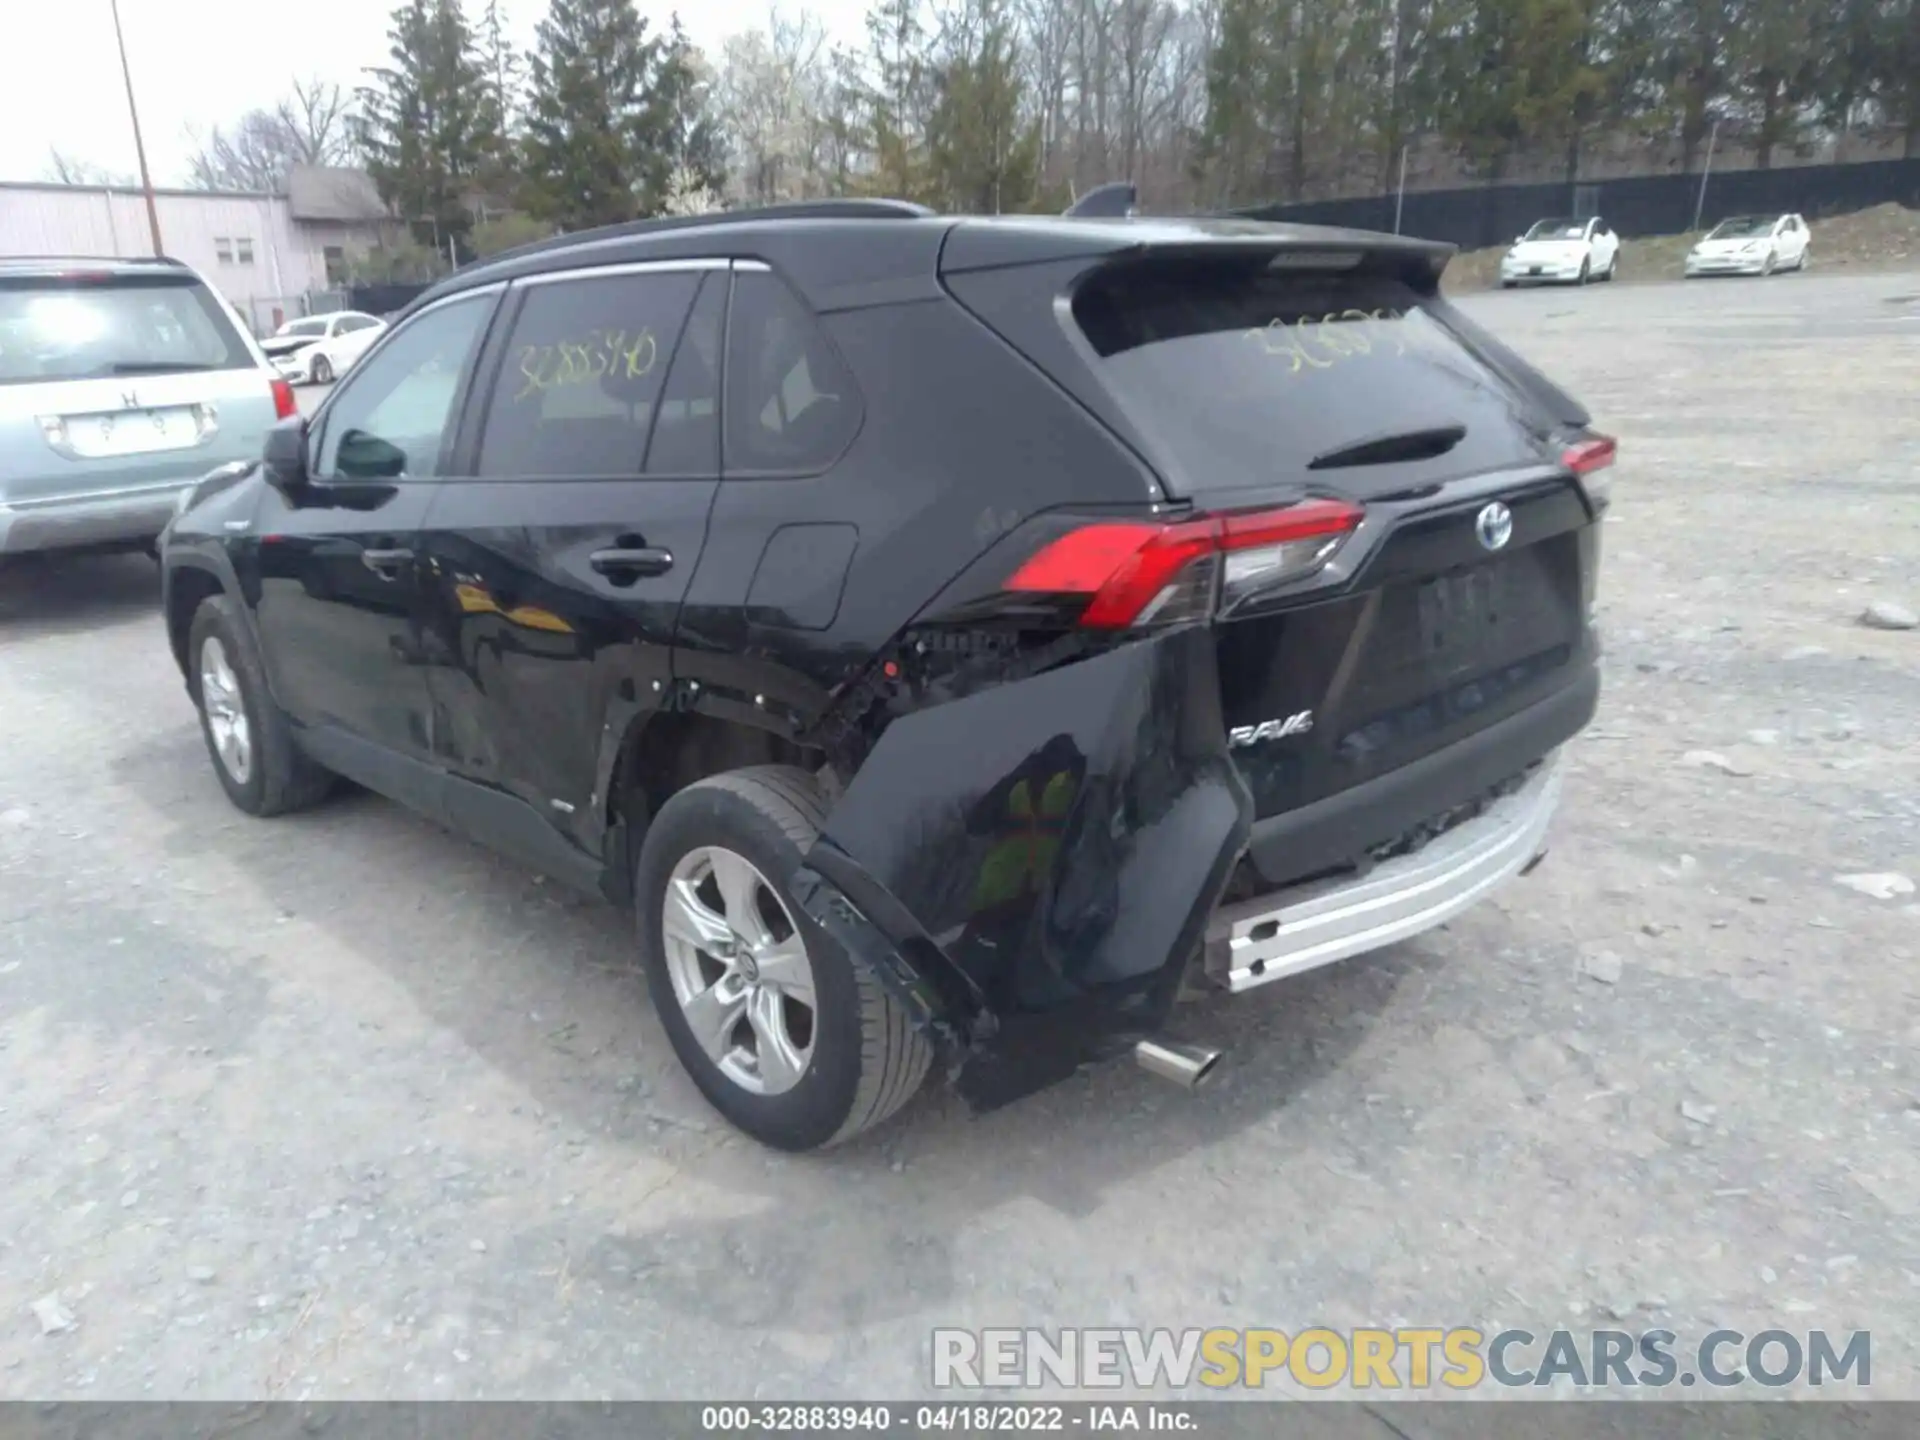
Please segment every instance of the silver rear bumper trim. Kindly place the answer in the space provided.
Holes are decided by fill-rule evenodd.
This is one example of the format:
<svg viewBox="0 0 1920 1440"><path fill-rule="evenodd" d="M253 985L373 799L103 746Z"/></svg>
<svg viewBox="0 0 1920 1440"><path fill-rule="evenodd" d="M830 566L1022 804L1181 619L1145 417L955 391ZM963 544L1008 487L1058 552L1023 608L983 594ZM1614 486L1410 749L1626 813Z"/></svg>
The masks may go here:
<svg viewBox="0 0 1920 1440"><path fill-rule="evenodd" d="M1561 788L1556 756L1527 785L1410 855L1382 862L1360 877L1327 880L1223 906L1214 913L1207 934L1207 969L1235 993L1406 939L1450 919L1529 866L1540 855Z"/></svg>

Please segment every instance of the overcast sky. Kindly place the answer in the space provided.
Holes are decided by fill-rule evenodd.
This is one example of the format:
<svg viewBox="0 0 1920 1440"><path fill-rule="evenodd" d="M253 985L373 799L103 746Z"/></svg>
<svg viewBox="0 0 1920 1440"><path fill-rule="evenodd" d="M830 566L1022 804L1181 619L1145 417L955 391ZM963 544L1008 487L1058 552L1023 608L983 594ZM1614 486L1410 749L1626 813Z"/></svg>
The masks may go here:
<svg viewBox="0 0 1920 1440"><path fill-rule="evenodd" d="M336 0L290 5L267 0L121 0L121 13L146 147L155 185L183 184L194 143L191 134L281 98L292 76L313 74L352 87L365 67L385 63L387 18L394 0ZM108 0L4 0L5 83L0 85L0 179L43 179L53 147L71 158L134 175L138 174ZM768 0L683 0L678 9L693 40L715 56L724 37L766 24ZM858 39L866 0L809 0L807 7L843 39ZM519 43L529 42L546 0L504 0ZM671 0L636 0L652 26L664 27L674 6ZM469 0L469 13L478 13L480 0ZM798 12L789 0L782 12Z"/></svg>

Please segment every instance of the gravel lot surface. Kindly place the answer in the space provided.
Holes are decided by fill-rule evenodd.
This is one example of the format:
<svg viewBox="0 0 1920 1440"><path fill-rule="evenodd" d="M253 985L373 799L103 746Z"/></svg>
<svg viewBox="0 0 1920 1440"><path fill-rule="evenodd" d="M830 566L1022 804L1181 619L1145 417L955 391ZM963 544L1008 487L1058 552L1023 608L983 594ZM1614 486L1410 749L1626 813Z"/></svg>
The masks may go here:
<svg viewBox="0 0 1920 1440"><path fill-rule="evenodd" d="M1476 296L1468 305L1582 396L1624 445L1601 591L1610 658L1602 716L1575 748L1553 854L1533 875L1431 937L1182 1015L1186 1033L1231 1047L1215 1086L1192 1096L1117 1064L979 1121L937 1088L862 1143L817 1159L779 1158L729 1134L680 1074L629 964L625 922L366 795L283 821L253 822L224 801L160 630L153 565L142 558L26 567L0 577L0 1270L0 1398L911 1396L926 1393L934 1325L1586 1325L1873 1330L1873 1394L1920 1398L1920 634L1860 623L1869 603L1920 607L1920 273L1836 276Z"/></svg>

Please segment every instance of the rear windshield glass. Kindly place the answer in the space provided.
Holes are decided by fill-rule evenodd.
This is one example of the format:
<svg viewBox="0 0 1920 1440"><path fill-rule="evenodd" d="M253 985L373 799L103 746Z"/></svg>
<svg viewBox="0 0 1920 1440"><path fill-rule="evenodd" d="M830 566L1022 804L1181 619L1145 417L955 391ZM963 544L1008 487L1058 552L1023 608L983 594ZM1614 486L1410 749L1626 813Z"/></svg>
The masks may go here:
<svg viewBox="0 0 1920 1440"><path fill-rule="evenodd" d="M1158 266L1099 275L1075 295L1074 317L1101 360L1103 381L1184 474L1187 489L1248 486L1301 475L1314 462L1351 454L1354 447L1416 433L1463 429L1439 454L1397 456L1408 463L1427 459L1451 473L1539 460L1539 424L1517 392L1428 310L1419 294L1397 278L1361 273L1287 273L1261 269ZM1397 459L1390 445L1372 469Z"/></svg>
<svg viewBox="0 0 1920 1440"><path fill-rule="evenodd" d="M162 373L246 368L253 363L244 343L202 284L189 276L89 278L8 277L0 280L0 385Z"/></svg>

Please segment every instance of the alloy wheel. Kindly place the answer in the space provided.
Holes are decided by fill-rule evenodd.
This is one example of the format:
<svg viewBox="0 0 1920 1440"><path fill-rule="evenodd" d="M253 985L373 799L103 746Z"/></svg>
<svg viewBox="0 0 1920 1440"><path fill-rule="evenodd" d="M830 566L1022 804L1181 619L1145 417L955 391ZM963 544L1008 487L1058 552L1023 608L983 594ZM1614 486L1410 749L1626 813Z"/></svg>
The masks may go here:
<svg viewBox="0 0 1920 1440"><path fill-rule="evenodd" d="M251 731L239 684L223 642L218 635L209 635L203 644L200 657L199 680L201 703L219 762L236 784L246 785L251 777L253 753Z"/></svg>
<svg viewBox="0 0 1920 1440"><path fill-rule="evenodd" d="M818 1011L814 978L805 943L782 896L750 861L725 847L709 846L689 851L673 868L664 897L661 934L668 978L696 1043L722 1073L750 1094L777 1095L797 1086L811 1061Z"/></svg>

